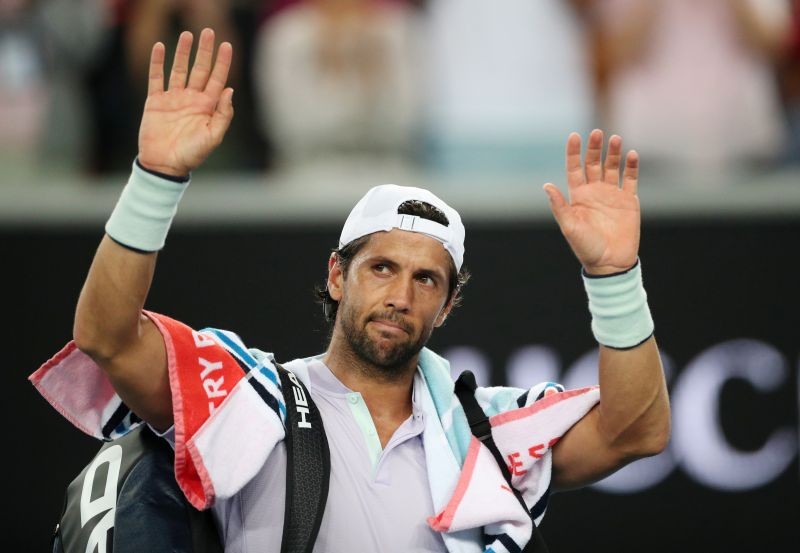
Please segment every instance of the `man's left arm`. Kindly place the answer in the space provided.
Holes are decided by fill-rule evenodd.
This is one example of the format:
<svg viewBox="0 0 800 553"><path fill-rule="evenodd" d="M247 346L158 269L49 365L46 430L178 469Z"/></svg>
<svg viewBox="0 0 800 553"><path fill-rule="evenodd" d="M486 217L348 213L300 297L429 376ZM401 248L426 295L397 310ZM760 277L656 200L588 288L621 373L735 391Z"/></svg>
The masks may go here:
<svg viewBox="0 0 800 553"><path fill-rule="evenodd" d="M670 431L670 415L668 394L641 278L641 267L638 257L640 229L640 211L637 193L639 160L636 152L628 152L622 172L621 138L611 136L605 161L602 160L603 134L596 129L590 135L586 152L585 163L581 163L581 139L574 132L567 141L566 163L569 200L551 183L545 185L551 208L564 235L582 265L593 320L592 329L600 345L599 377L601 401L575 425L553 448L553 482L557 489L581 487L601 479L634 460L661 452L668 443Z"/></svg>
<svg viewBox="0 0 800 553"><path fill-rule="evenodd" d="M605 477L634 460L660 453L668 444L670 429L669 401L655 338L651 337L645 343L631 350L618 350L600 346L599 374L601 401L574 426L567 433L553 448L553 485L560 490L585 486Z"/></svg>

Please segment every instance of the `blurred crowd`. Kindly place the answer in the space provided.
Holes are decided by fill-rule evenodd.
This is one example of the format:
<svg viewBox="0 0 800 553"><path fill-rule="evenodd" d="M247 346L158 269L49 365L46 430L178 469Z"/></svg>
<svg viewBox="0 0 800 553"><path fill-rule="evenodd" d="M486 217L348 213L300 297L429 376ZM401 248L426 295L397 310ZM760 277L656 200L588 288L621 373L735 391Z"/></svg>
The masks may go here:
<svg viewBox="0 0 800 553"><path fill-rule="evenodd" d="M650 167L709 174L743 168L754 170L800 164L800 0L344 0L0 0L0 158L5 163L26 162L90 176L127 171L135 155L138 123L145 98L149 53L153 43L160 40L171 50L180 31L213 27L219 39L233 43L235 55L230 82L235 89L236 116L225 142L206 163L209 170L268 172L331 164L397 163L445 173L522 173L562 166L564 139L571 130L586 133L595 126L623 136L626 146L636 148Z"/></svg>

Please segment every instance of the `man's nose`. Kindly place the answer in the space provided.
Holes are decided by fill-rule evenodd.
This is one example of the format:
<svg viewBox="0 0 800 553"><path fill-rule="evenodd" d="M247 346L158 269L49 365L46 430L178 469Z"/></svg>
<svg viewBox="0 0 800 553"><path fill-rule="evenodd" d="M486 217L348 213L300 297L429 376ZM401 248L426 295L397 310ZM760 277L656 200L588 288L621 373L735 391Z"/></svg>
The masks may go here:
<svg viewBox="0 0 800 553"><path fill-rule="evenodd" d="M410 309L414 293L413 282L402 278L397 278L391 285L385 298L384 305L404 312Z"/></svg>

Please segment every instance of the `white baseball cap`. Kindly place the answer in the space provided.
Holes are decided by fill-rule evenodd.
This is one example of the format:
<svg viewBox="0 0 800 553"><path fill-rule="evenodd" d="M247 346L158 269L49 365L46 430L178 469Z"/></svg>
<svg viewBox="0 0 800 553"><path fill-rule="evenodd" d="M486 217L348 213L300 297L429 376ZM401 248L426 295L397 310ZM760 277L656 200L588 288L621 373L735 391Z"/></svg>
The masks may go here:
<svg viewBox="0 0 800 553"><path fill-rule="evenodd" d="M359 238L378 231L389 231L395 228L424 234L440 241L452 257L457 271L461 269L465 250L464 246L465 230L458 212L428 190L415 187L400 186L392 184L386 184L373 187L356 204L345 221L339 241L339 249ZM398 214L398 207L409 199L428 203L442 211L450 224L446 225L417 216Z"/></svg>

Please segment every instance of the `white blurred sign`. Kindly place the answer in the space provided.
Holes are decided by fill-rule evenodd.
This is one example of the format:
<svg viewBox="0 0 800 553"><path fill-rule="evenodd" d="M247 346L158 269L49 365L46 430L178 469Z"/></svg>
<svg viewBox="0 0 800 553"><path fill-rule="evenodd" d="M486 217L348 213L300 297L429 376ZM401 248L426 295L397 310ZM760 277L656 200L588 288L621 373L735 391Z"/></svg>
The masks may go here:
<svg viewBox="0 0 800 553"><path fill-rule="evenodd" d="M787 427L764 429L763 445L755 451L740 451L727 440L720 421L720 397L724 384L733 379L744 380L758 392L767 393L789 385L790 368L784 356L771 345L758 340L738 339L714 345L701 352L677 375L670 357L661 352L667 382L671 385L672 437L669 447L662 454L635 462L596 484L594 488L607 492L624 494L641 492L660 483L679 467L696 482L709 488L724 491L745 491L768 485L785 471L798 453L798 428ZM559 357L554 349L544 345L526 345L511 353L506 370L506 380L510 386L526 388L544 380L559 380L569 389L595 384L597 380L598 351L593 350L580 357L561 374ZM471 346L457 346L444 352L455 375L466 369L475 370L479 385L489 385L488 378L491 373L486 354ZM800 408L800 386L797 403Z"/></svg>

